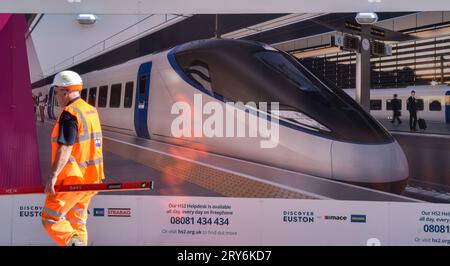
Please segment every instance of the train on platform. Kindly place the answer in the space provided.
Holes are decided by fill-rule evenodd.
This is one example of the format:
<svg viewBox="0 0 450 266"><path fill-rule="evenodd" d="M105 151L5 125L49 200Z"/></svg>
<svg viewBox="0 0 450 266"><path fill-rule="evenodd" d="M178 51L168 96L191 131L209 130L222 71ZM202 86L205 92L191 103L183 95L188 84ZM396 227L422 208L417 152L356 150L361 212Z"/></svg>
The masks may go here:
<svg viewBox="0 0 450 266"><path fill-rule="evenodd" d="M98 109L103 129L197 149L311 175L395 193L402 193L406 187L409 174L408 164L402 148L386 129L371 115L365 111L343 90L328 87L292 56L263 43L241 40L210 39L190 42L156 53L137 58L115 66L83 74L84 87L80 96ZM256 117L279 125L278 143L275 147L264 149L259 146L263 136L225 137L186 136L176 137L171 132L172 122L178 115L173 113L172 107L180 101L194 107L195 95L202 95L203 105L213 103L226 109L229 102L279 102L279 112L267 111L267 117ZM57 119L60 109L53 95L53 88L49 84L32 91L48 93L49 99L46 114L49 119ZM236 119L237 128L241 122L246 129L256 112L245 112L245 119Z"/></svg>

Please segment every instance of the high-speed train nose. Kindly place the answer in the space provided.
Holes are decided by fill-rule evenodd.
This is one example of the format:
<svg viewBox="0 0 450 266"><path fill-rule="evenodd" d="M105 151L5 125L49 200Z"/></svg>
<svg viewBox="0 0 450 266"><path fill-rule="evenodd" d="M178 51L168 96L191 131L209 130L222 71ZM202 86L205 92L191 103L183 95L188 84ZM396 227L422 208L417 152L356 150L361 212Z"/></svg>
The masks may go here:
<svg viewBox="0 0 450 266"><path fill-rule="evenodd" d="M401 194L406 187L409 174L409 170L406 157L400 145L395 141L390 143L379 145L358 144L333 141L332 146L332 172L333 178L342 181L371 188L385 191L391 193Z"/></svg>

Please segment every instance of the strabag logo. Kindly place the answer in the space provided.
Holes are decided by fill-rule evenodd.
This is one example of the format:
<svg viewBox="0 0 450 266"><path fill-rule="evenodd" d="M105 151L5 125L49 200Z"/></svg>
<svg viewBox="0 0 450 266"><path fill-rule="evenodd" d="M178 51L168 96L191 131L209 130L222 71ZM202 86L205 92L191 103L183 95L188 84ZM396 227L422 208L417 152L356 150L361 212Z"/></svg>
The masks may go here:
<svg viewBox="0 0 450 266"><path fill-rule="evenodd" d="M366 223L367 217L366 219L366 215L356 214L352 214L351 217L351 222L354 223L352 222L361 223Z"/></svg>
<svg viewBox="0 0 450 266"><path fill-rule="evenodd" d="M339 216L331 215L328 215L324 216L324 219L327 220L342 221L346 221L347 220L347 216Z"/></svg>
<svg viewBox="0 0 450 266"><path fill-rule="evenodd" d="M283 211L283 222L290 223L313 223L314 221L314 213L311 211L293 211L289 210L287 211Z"/></svg>
<svg viewBox="0 0 450 266"><path fill-rule="evenodd" d="M108 208L107 214L108 212L108 217L131 217L131 209L129 208Z"/></svg>

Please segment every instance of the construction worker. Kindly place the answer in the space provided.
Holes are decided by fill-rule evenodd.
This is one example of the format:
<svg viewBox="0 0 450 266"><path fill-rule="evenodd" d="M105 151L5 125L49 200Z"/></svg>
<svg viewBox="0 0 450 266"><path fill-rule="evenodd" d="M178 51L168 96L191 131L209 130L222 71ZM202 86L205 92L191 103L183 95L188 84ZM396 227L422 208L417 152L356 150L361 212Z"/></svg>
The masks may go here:
<svg viewBox="0 0 450 266"><path fill-rule="evenodd" d="M59 104L63 109L56 123L51 136L52 150L51 172L46 182L45 191L47 195L42 213L42 222L46 231L58 245L65 245L78 246L87 245L88 239L86 224L89 203L96 192L75 192L55 193L55 185L68 185L101 183L104 178L102 147L102 136L101 127L97 110L79 97L82 89L82 79L77 73L70 71L63 71L54 76L55 95Z"/></svg>

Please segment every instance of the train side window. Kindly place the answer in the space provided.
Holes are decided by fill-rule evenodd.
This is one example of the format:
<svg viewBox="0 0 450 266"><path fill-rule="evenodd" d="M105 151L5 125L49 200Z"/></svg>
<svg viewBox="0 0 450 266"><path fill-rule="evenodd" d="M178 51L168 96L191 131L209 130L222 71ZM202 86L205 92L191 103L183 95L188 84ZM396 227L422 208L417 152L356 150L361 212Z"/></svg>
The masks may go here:
<svg viewBox="0 0 450 266"><path fill-rule="evenodd" d="M212 87L211 83L212 83L211 77L208 65L206 63L196 60L195 59L185 71L190 77L191 79L195 81L211 93L212 93Z"/></svg>
<svg viewBox="0 0 450 266"><path fill-rule="evenodd" d="M125 108L131 108L133 100L133 91L134 83L132 82L127 82L125 86L125 90L124 105Z"/></svg>
<svg viewBox="0 0 450 266"><path fill-rule="evenodd" d="M420 111L424 110L424 100L422 99L417 99L416 106L417 106L417 110Z"/></svg>
<svg viewBox="0 0 450 266"><path fill-rule="evenodd" d="M87 88L84 88L81 92L81 98L86 101L87 95Z"/></svg>
<svg viewBox="0 0 450 266"><path fill-rule="evenodd" d="M144 95L146 91L146 85L148 77L147 75L143 75L145 76L141 76L139 82L139 95Z"/></svg>
<svg viewBox="0 0 450 266"><path fill-rule="evenodd" d="M370 110L381 110L382 108L382 100L375 99L377 100L370 100Z"/></svg>
<svg viewBox="0 0 450 266"><path fill-rule="evenodd" d="M108 86L106 85L99 87L99 92L98 107L106 107L107 102L108 90Z"/></svg>
<svg viewBox="0 0 450 266"><path fill-rule="evenodd" d="M416 97L416 109L417 111L422 110L423 110L424 106L424 102L423 99L417 99ZM409 110L408 102L407 102L406 107L407 110ZM406 100L408 101L408 99Z"/></svg>
<svg viewBox="0 0 450 266"><path fill-rule="evenodd" d="M97 87L93 87L89 89L89 95L88 102L90 105L95 106L96 105Z"/></svg>
<svg viewBox="0 0 450 266"><path fill-rule="evenodd" d="M392 110L392 106L391 99L387 99L389 100L386 100L386 110Z"/></svg>
<svg viewBox="0 0 450 266"><path fill-rule="evenodd" d="M391 104L392 99L388 99L387 101L386 99L386 110L392 110L392 102ZM402 108L402 101L401 99L397 99L399 100L399 110L403 109Z"/></svg>
<svg viewBox="0 0 450 266"><path fill-rule="evenodd" d="M429 110L432 111L441 111L442 109L441 102L438 100L432 100L429 105Z"/></svg>
<svg viewBox="0 0 450 266"><path fill-rule="evenodd" d="M111 87L111 92L109 108L116 108L120 107L121 94L122 84L120 83L118 84L113 84Z"/></svg>
<svg viewBox="0 0 450 266"><path fill-rule="evenodd" d="M416 97L416 109L417 111L421 111L424 110L424 100L422 99L417 99ZM408 104L407 106L407 110L409 110Z"/></svg>

